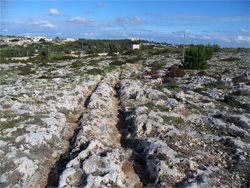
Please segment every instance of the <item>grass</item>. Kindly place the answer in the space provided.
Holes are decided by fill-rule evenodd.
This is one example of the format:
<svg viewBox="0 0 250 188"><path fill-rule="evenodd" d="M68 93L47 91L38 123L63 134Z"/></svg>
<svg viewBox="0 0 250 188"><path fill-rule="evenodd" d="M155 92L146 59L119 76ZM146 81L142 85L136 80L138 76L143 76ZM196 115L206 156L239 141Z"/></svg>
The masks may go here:
<svg viewBox="0 0 250 188"><path fill-rule="evenodd" d="M219 61L238 61L242 59L235 57L231 57L229 58L222 59Z"/></svg>
<svg viewBox="0 0 250 188"><path fill-rule="evenodd" d="M186 109L192 112L198 113L198 114L202 112L202 109L195 105L190 103L186 103Z"/></svg>
<svg viewBox="0 0 250 188"><path fill-rule="evenodd" d="M247 111L248 113L250 109L250 105L248 104L243 104L236 100L234 96L229 95L225 95L224 98L223 102L224 102L230 106L236 108L241 108Z"/></svg>
<svg viewBox="0 0 250 188"><path fill-rule="evenodd" d="M72 63L70 67L71 68L77 68L85 66L85 63L84 63L80 61L76 61Z"/></svg>
<svg viewBox="0 0 250 188"><path fill-rule="evenodd" d="M48 58L48 59L53 60L68 60L75 59L75 57L71 56L65 56L58 54L52 54L54 55L50 55Z"/></svg>
<svg viewBox="0 0 250 188"><path fill-rule="evenodd" d="M117 69L117 67L113 65L109 65L109 66L104 67L104 70L108 72L109 72L113 71Z"/></svg>
<svg viewBox="0 0 250 188"><path fill-rule="evenodd" d="M152 70L159 70L164 68L165 65L166 67L167 62L165 61L161 61L163 62L155 62L148 65Z"/></svg>
<svg viewBox="0 0 250 188"><path fill-rule="evenodd" d="M155 103L151 101L147 103L146 102L145 106L150 109L156 111L160 111L167 112L171 110L169 107L162 105L155 105Z"/></svg>
<svg viewBox="0 0 250 188"><path fill-rule="evenodd" d="M87 74L94 75L100 75L104 74L104 70L99 69L95 68L93 69L91 69L87 71Z"/></svg>
<svg viewBox="0 0 250 188"><path fill-rule="evenodd" d="M213 88L221 89L225 90L229 90L231 88L225 84L225 83L221 81L216 81L218 82L213 82L204 84L205 87L208 88L212 89Z"/></svg>
<svg viewBox="0 0 250 188"><path fill-rule="evenodd" d="M90 59L89 64L93 66L97 66L99 61L97 60L91 60Z"/></svg>
<svg viewBox="0 0 250 188"><path fill-rule="evenodd" d="M19 72L20 70L19 75L27 76L25 75L35 74L36 72L36 71L31 69L36 68L34 66L26 64L26 66L23 66L19 67L18 71L19 69Z"/></svg>
<svg viewBox="0 0 250 188"><path fill-rule="evenodd" d="M11 128L15 127L19 125L19 123L26 121L32 118L33 117L27 114L23 114L21 115L20 116L20 117L16 119L14 119L14 115L8 116L5 115L9 120L3 123L1 123L0 130L5 130L3 129Z"/></svg>
<svg viewBox="0 0 250 188"><path fill-rule="evenodd" d="M184 123L184 120L182 118L178 117L166 116L162 116L164 122L167 123L179 124Z"/></svg>

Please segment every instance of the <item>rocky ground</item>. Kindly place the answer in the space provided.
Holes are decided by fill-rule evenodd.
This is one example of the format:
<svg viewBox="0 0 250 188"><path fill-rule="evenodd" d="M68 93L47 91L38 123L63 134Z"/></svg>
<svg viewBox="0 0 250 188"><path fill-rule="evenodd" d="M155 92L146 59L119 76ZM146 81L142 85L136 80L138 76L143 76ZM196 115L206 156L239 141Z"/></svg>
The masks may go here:
<svg viewBox="0 0 250 188"><path fill-rule="evenodd" d="M249 53L218 53L208 62L209 68L204 71L184 70L177 68L180 61L177 54L157 55L126 55L99 57L89 57L67 61L44 62L40 61L31 62L27 61L4 64L0 64L0 187L182 187L249 187L250 151L250 117L249 113L250 101Z"/></svg>

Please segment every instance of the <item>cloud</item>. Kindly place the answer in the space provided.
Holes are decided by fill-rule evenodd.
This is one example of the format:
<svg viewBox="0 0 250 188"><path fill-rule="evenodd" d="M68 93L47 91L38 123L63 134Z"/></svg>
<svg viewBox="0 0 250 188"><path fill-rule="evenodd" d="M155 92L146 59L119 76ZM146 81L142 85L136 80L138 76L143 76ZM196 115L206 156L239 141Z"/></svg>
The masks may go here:
<svg viewBox="0 0 250 188"><path fill-rule="evenodd" d="M245 42L249 44L250 42L250 37L246 36L242 36L238 35L234 40L238 43L245 43Z"/></svg>
<svg viewBox="0 0 250 188"><path fill-rule="evenodd" d="M94 14L94 12L92 11L83 11L84 14Z"/></svg>
<svg viewBox="0 0 250 188"><path fill-rule="evenodd" d="M190 34L190 30L188 29L186 29L185 32L186 34Z"/></svg>
<svg viewBox="0 0 250 188"><path fill-rule="evenodd" d="M47 24L43 24L42 26L48 28L57 28L57 26L50 23L45 23Z"/></svg>
<svg viewBox="0 0 250 188"><path fill-rule="evenodd" d="M56 9L52 9L54 8L50 9L49 8L49 12L45 14L52 16L65 16L66 14L67 13L60 12Z"/></svg>
<svg viewBox="0 0 250 188"><path fill-rule="evenodd" d="M77 17L72 17L74 18L70 18L68 21L68 22L75 23L87 23L87 20L85 18Z"/></svg>
<svg viewBox="0 0 250 188"><path fill-rule="evenodd" d="M140 25L146 23L146 21L143 21L140 17L136 16L132 17L128 16L123 16L116 18L116 22L121 25Z"/></svg>
<svg viewBox="0 0 250 188"><path fill-rule="evenodd" d="M110 5L106 3L104 3L98 2L97 5L99 7L108 7L109 9Z"/></svg>
<svg viewBox="0 0 250 188"><path fill-rule="evenodd" d="M203 36L202 39L210 40L212 38L209 36Z"/></svg>
<svg viewBox="0 0 250 188"><path fill-rule="evenodd" d="M95 33L91 32L92 33L82 33L82 37L83 36L86 38L96 38L94 37L101 35L99 33Z"/></svg>
<svg viewBox="0 0 250 188"><path fill-rule="evenodd" d="M186 14L180 14L168 15L157 13L150 13L146 12L148 13L144 13L144 15L149 16L154 16L162 19L173 20L185 20L200 21L205 22L203 21L214 22L231 22L246 21L250 21L250 19L249 15L241 16L223 17L219 17L208 15L202 14L198 15Z"/></svg>
<svg viewBox="0 0 250 188"><path fill-rule="evenodd" d="M3 29L4 32L8 32L8 29Z"/></svg>
<svg viewBox="0 0 250 188"><path fill-rule="evenodd" d="M248 30L244 29L240 29L240 32L246 34L248 33Z"/></svg>
<svg viewBox="0 0 250 188"><path fill-rule="evenodd" d="M29 21L29 24L34 25L39 25L39 22L35 21L31 21L30 23Z"/></svg>

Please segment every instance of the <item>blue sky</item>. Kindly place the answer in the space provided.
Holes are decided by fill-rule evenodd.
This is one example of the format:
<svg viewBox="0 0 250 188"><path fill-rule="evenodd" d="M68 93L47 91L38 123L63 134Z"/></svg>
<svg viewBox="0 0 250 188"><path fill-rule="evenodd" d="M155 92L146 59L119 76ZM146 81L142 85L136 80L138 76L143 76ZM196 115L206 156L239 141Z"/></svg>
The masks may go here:
<svg viewBox="0 0 250 188"><path fill-rule="evenodd" d="M93 1L77 0L73 1L67 0L45 0L41 1L35 0L1 0L1 21L0 30L2 35L38 36L68 38L105 39L125 39L135 37L151 41L178 44L183 43L183 35L186 34L186 44L218 44L222 47L249 47L250 43L249 28L250 17L249 12L249 0L221 1L205 1L201 0L191 1L177 1L163 0L159 1L145 0L135 1L131 0L127 1L122 0L104 1Z"/></svg>

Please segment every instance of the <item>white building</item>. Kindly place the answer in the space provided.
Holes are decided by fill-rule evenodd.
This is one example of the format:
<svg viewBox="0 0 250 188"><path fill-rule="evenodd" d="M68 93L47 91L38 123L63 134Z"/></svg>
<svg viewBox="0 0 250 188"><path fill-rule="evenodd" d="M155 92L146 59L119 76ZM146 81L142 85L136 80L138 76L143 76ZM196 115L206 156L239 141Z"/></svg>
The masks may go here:
<svg viewBox="0 0 250 188"><path fill-rule="evenodd" d="M72 42L76 41L76 39L68 38L66 38L65 41L68 42Z"/></svg>
<svg viewBox="0 0 250 188"><path fill-rule="evenodd" d="M139 39L140 38L136 38L132 37L131 40L132 41L138 41Z"/></svg>
<svg viewBox="0 0 250 188"><path fill-rule="evenodd" d="M140 49L140 44L132 44L132 46L131 46L133 50L138 49Z"/></svg>

